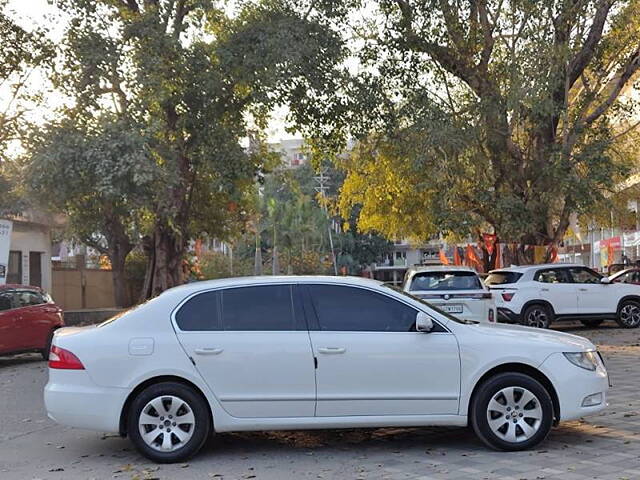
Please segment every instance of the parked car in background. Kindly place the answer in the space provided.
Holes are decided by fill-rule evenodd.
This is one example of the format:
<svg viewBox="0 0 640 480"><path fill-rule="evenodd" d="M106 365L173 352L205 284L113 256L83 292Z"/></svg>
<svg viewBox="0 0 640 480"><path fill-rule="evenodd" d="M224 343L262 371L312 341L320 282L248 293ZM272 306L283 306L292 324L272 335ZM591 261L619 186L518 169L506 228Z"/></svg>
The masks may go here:
<svg viewBox="0 0 640 480"><path fill-rule="evenodd" d="M37 287L10 284L0 286L0 355L30 351L39 351L46 361L49 356L50 346L54 331L64 325L63 312L45 291Z"/></svg>
<svg viewBox="0 0 640 480"><path fill-rule="evenodd" d="M422 299L435 306L447 312L467 320L492 323L497 321L496 309L492 294L482 281L476 271L469 267L455 266L421 266L409 268L405 276L403 290Z"/></svg>
<svg viewBox="0 0 640 480"><path fill-rule="evenodd" d="M640 326L640 289L636 285L613 281L582 265L574 264L545 264L513 267L492 271L485 281L495 296L499 320L511 323L520 323L527 326L547 328L556 320L579 320L587 327L596 327L607 319L614 319L622 328L636 328Z"/></svg>
<svg viewBox="0 0 640 480"><path fill-rule="evenodd" d="M236 278L193 283L168 290L150 301L94 328L65 328L55 332L44 399L48 415L60 424L128 435L141 453L156 462L180 462L197 453L212 432L436 425L471 426L488 446L503 450L524 450L544 440L554 423L597 413L607 406L608 376L601 358L589 340L560 332L541 332L518 326L480 324L458 319L413 296L371 280L351 277L273 277Z"/></svg>
<svg viewBox="0 0 640 480"><path fill-rule="evenodd" d="M640 269L636 267L632 268L628 268L617 272L609 276L611 283L624 283L629 284L640 285Z"/></svg>

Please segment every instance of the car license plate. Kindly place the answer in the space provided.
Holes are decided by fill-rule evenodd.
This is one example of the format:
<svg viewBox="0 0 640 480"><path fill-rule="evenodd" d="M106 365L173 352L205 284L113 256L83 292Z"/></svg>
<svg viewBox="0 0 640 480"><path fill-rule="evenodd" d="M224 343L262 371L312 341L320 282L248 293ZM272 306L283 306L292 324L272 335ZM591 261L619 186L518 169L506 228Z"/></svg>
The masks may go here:
<svg viewBox="0 0 640 480"><path fill-rule="evenodd" d="M458 304L453 304L451 305L442 305L439 307L446 312L449 313L462 313L463 311L463 306Z"/></svg>

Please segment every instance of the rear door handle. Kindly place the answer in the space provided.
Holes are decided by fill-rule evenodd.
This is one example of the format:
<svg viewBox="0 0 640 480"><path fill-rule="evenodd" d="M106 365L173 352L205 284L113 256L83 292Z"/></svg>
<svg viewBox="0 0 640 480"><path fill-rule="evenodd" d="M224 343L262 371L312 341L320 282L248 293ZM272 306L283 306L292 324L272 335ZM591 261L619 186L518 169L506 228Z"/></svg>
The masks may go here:
<svg viewBox="0 0 640 480"><path fill-rule="evenodd" d="M579 291L582 291L585 292L589 290L586 288L579 288Z"/></svg>
<svg viewBox="0 0 640 480"><path fill-rule="evenodd" d="M322 347L318 348L319 353L328 354L342 354L346 352L346 348L340 347Z"/></svg>
<svg viewBox="0 0 640 480"><path fill-rule="evenodd" d="M220 348L210 347L207 347L203 348L197 348L194 350L196 354L201 355L217 355L222 353L224 349Z"/></svg>
<svg viewBox="0 0 640 480"><path fill-rule="evenodd" d="M549 290L548 288L542 288L541 291L546 292L550 291Z"/></svg>

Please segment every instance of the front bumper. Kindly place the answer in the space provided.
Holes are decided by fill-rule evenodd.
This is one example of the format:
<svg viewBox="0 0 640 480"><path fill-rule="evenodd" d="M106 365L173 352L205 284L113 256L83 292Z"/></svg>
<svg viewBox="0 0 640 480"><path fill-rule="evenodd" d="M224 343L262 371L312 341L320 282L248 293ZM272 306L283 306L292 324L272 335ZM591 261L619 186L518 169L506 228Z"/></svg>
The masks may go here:
<svg viewBox="0 0 640 480"><path fill-rule="evenodd" d="M571 364L562 353L554 353L547 358L540 367L541 371L550 379L557 393L560 409L560 420L573 420L585 416L596 414L608 406L608 399L609 381L606 369L601 365L594 371L586 370ZM583 406L583 402L586 398L601 393L601 404L590 406Z"/></svg>
<svg viewBox="0 0 640 480"><path fill-rule="evenodd" d="M44 400L47 414L51 419L60 424L73 427L104 432L118 432L119 428L121 411L129 392L127 389L110 387L100 387L93 382L85 370L65 370L49 369L49 380L44 389Z"/></svg>

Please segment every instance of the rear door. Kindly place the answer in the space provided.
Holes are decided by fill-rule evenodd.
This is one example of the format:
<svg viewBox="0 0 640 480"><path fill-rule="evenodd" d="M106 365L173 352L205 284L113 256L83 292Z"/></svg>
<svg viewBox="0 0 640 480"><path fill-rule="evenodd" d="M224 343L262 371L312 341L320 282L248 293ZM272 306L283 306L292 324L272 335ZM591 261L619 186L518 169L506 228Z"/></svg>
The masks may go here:
<svg viewBox="0 0 640 480"><path fill-rule="evenodd" d="M174 320L179 340L196 364L197 369L215 394L225 411L236 417L274 418L279 417L313 417L315 408L315 364L305 319L295 285L281 284L236 287L200 293L187 300L175 313Z"/></svg>
<svg viewBox="0 0 640 480"><path fill-rule="evenodd" d="M430 333L416 332L415 327L416 309L392 297L367 289L353 286L329 284L308 285L311 305L305 304L305 310L314 313L311 335L314 353L319 361L316 373L317 389L317 401L316 416L403 415L457 414L460 386L460 364L458 344L454 336L435 322L435 329Z"/></svg>
<svg viewBox="0 0 640 480"><path fill-rule="evenodd" d="M548 268L539 270L534 274L534 280L537 286L539 299L545 300L551 304L556 315L575 315L578 311L577 286L573 284L566 268Z"/></svg>
<svg viewBox="0 0 640 480"><path fill-rule="evenodd" d="M606 285L601 283L601 276L595 272L585 267L573 267L568 269L571 281L577 289L578 305L579 314L610 314L616 312L620 295L616 293L623 285Z"/></svg>

